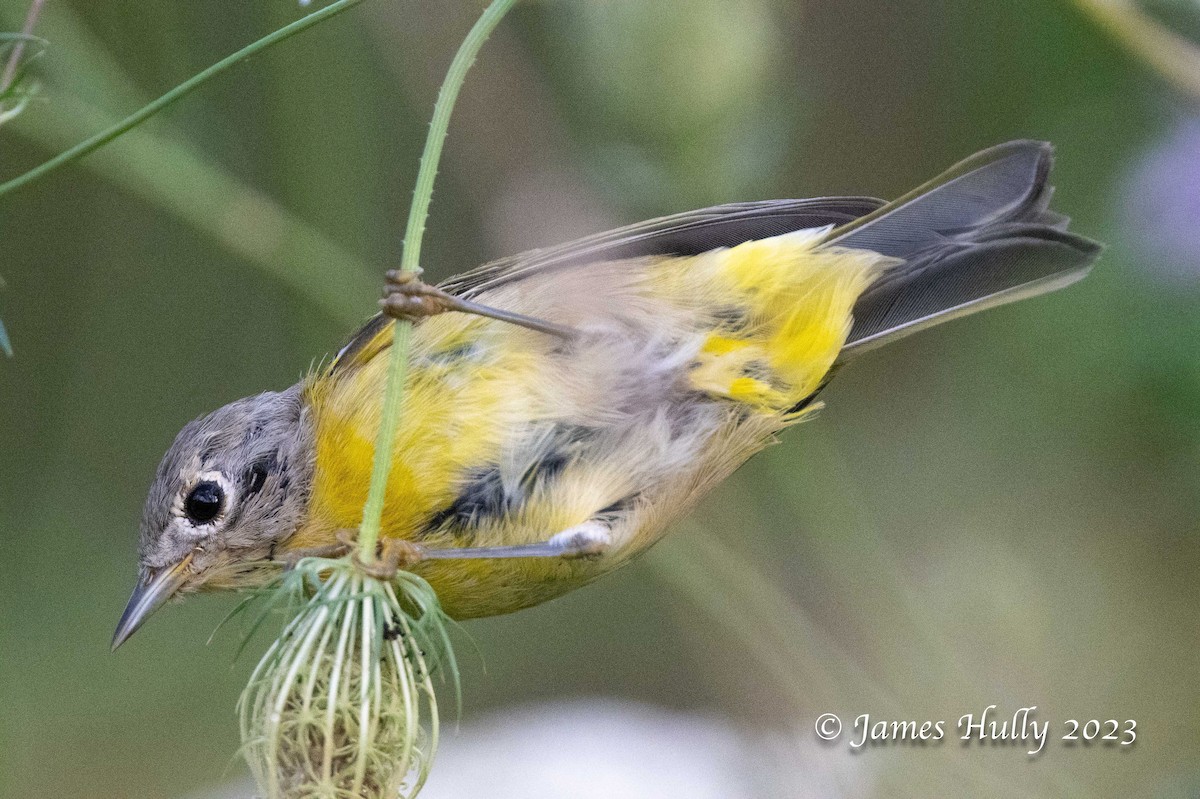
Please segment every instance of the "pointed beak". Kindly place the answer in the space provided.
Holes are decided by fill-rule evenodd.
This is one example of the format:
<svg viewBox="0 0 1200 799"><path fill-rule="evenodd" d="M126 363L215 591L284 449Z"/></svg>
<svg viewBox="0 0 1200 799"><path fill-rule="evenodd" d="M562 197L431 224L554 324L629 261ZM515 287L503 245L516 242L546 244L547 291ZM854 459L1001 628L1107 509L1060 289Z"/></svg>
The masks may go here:
<svg viewBox="0 0 1200 799"><path fill-rule="evenodd" d="M181 562L171 568L147 575L135 588L119 621L112 640L112 650L114 651L134 634L151 614L171 598L187 579L189 567L194 553L189 553Z"/></svg>

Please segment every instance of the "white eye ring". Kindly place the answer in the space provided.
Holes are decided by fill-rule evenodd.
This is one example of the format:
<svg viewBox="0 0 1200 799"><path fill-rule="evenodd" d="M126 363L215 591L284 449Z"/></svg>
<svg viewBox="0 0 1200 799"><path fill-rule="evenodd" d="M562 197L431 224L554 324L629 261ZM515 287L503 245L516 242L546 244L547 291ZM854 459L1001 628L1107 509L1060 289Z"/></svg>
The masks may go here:
<svg viewBox="0 0 1200 799"><path fill-rule="evenodd" d="M225 476L221 471L207 471L198 474L188 490L190 491L192 487L201 482L214 482L218 484L225 493L227 497L232 496L234 486Z"/></svg>
<svg viewBox="0 0 1200 799"><path fill-rule="evenodd" d="M173 503L172 512L181 522L181 532L190 538L198 539L208 537L221 526L233 503L236 499L235 486L220 471L206 471L196 475L176 497ZM220 511L209 521L198 523L192 520L186 510L187 499L198 485L206 482L214 483L221 489L223 500Z"/></svg>

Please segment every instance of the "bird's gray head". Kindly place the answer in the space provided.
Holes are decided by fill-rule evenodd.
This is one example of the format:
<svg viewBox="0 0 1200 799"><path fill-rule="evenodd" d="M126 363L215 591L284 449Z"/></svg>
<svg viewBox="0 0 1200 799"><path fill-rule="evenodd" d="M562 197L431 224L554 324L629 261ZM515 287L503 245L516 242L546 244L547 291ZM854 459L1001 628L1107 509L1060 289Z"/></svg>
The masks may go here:
<svg viewBox="0 0 1200 799"><path fill-rule="evenodd" d="M139 582L114 635L114 647L129 637L156 608L176 593L204 588L228 588L253 583L271 557L274 546L294 533L303 519L312 483L313 439L311 421L301 397L299 385L283 392L270 392L236 401L184 426L160 463L145 505L139 540Z"/></svg>

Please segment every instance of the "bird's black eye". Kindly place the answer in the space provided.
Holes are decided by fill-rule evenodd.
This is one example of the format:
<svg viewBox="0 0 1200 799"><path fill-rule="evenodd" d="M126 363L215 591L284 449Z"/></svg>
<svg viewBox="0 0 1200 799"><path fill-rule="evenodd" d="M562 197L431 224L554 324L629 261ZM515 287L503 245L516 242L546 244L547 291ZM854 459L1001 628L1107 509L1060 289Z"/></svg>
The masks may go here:
<svg viewBox="0 0 1200 799"><path fill-rule="evenodd" d="M222 510L225 498L224 491L218 483L211 481L202 481L195 486L188 495L185 500L184 506L187 517L196 524L205 524L212 521Z"/></svg>

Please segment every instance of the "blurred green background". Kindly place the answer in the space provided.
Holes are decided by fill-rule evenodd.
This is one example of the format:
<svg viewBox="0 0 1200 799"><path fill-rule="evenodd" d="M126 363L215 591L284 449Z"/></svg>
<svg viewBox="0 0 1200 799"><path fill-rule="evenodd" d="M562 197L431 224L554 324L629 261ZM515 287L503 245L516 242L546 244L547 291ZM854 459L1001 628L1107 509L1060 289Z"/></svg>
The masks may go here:
<svg viewBox="0 0 1200 799"><path fill-rule="evenodd" d="M1057 206L1110 248L1089 280L1061 293L938 328L857 363L826 392L827 410L745 467L653 553L604 581L540 608L465 626L482 656L462 637L465 730L490 717L487 760L459 755L451 732L428 795L451 796L447 780L477 768L488 797L583 796L568 789L524 792L503 776L554 749L562 770L621 776L627 762L576 740L602 699L665 711L676 739L644 742L669 770L700 718L734 732L748 775L711 796L1200 796L1200 537L1197 530L1200 450L1200 101L1169 83L1067 0L795 3L772 0L554 1L520 6L485 50L456 111L425 248L427 271L440 278L495 257L652 216L724 201L837 194L898 195L975 150L1015 137L1050 139L1057 145ZM183 797L241 781L233 704L262 645L233 663L236 628L204 641L236 599L207 596L164 610L115 656L107 644L133 581L136 528L145 490L160 456L185 421L240 396L289 385L372 312L383 268L394 266L427 118L452 51L483 5L465 0L374 0L247 63L109 148L0 201L0 308L17 356L0 362L0 795L15 797ZM18 174L303 11L289 0L150 3L50 0L36 31L51 43L33 69L43 88L24 115L0 130L2 175ZM941 746L886 746L848 756L845 741L818 747L811 725L820 713L949 722ZM1001 716L1033 704L1053 736L1037 759L1020 746L962 748L952 728L959 716L995 703ZM1134 747L1064 746L1065 718L1138 720ZM585 699L547 747L529 749L542 704ZM1200 6L1180 0L1152 9L1186 36L1200 32ZM0 0L0 29L19 30L28 3ZM617 721L602 727L615 745L638 726ZM659 791L664 799L710 795L680 786Z"/></svg>

